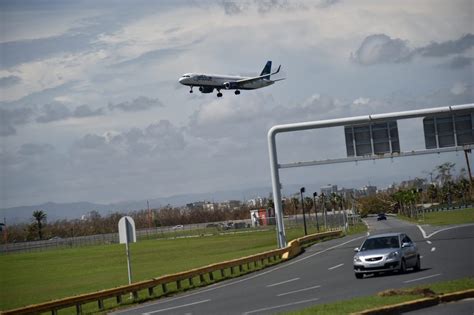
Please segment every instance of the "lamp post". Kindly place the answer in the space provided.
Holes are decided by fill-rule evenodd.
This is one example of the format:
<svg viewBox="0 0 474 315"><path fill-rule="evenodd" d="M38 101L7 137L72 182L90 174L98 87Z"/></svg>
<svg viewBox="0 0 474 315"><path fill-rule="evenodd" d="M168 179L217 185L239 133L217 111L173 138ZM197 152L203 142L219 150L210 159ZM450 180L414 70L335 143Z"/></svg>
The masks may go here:
<svg viewBox="0 0 474 315"><path fill-rule="evenodd" d="M303 194L305 191L305 187L301 187L300 190L301 202L303 214L303 219L304 229L305 237L307 234L307 229L305 215L305 210L304 203Z"/></svg>
<svg viewBox="0 0 474 315"><path fill-rule="evenodd" d="M325 194L323 193L321 193L320 198L322 202L321 201L322 206L323 216L324 221L325 231L327 230L327 215L325 201Z"/></svg>
<svg viewBox="0 0 474 315"><path fill-rule="evenodd" d="M318 194L316 193L318 192L314 192L313 195L313 202L315 210L316 222L317 228L318 234L320 230L319 226L317 210L316 198Z"/></svg>

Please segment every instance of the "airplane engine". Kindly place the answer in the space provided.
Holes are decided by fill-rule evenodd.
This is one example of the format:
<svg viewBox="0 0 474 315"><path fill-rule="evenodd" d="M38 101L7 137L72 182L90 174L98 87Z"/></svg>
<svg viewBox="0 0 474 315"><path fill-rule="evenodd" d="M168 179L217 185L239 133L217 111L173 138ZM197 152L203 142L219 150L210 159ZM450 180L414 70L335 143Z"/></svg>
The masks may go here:
<svg viewBox="0 0 474 315"><path fill-rule="evenodd" d="M225 89L237 89L238 87L238 85L234 82L226 82L222 85L224 85Z"/></svg>
<svg viewBox="0 0 474 315"><path fill-rule="evenodd" d="M205 93L212 93L214 89L213 87L206 87L200 86L199 89L200 92Z"/></svg>

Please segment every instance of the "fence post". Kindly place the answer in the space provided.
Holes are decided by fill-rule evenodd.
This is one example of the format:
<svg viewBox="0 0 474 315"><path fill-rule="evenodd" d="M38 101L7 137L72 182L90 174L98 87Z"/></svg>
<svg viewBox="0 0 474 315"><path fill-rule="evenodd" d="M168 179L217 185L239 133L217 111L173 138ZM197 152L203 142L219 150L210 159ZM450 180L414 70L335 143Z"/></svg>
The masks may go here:
<svg viewBox="0 0 474 315"><path fill-rule="evenodd" d="M99 299L98 302L98 306L99 310L103 310L104 308L103 300L101 299Z"/></svg>

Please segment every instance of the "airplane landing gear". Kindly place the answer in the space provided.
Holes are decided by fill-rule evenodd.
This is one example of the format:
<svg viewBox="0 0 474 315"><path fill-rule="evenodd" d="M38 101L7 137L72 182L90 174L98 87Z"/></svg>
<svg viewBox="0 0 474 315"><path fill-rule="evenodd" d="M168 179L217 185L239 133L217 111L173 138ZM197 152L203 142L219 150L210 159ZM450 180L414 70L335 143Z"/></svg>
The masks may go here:
<svg viewBox="0 0 474 315"><path fill-rule="evenodd" d="M217 97L221 97L224 95L220 92L218 92L217 95Z"/></svg>
<svg viewBox="0 0 474 315"><path fill-rule="evenodd" d="M238 91L237 89L235 92L235 95L239 95L240 93L239 89Z"/></svg>
<svg viewBox="0 0 474 315"><path fill-rule="evenodd" d="M189 93L193 93L193 86L191 86Z"/></svg>

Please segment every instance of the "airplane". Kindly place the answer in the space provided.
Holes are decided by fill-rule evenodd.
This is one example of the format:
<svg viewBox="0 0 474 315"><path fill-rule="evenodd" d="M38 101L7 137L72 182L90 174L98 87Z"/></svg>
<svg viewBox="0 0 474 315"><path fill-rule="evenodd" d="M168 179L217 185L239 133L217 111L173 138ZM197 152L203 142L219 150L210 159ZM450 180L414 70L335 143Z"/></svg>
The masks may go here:
<svg viewBox="0 0 474 315"><path fill-rule="evenodd" d="M239 95L241 90L250 90L257 89L271 85L278 81L284 80L284 78L281 79L271 80L269 76L276 74L280 71L281 64L275 72L271 73L272 61L268 61L259 76L253 77L246 77L225 75L209 74L187 73L182 76L179 80L179 83L190 87L190 93L193 93L193 87L198 86L201 93L212 93L216 88L217 92L217 97L222 97L221 89L230 90L235 90L235 95Z"/></svg>

